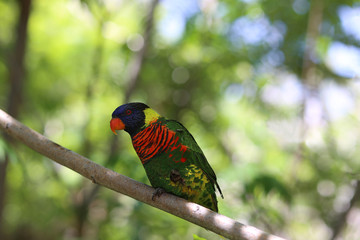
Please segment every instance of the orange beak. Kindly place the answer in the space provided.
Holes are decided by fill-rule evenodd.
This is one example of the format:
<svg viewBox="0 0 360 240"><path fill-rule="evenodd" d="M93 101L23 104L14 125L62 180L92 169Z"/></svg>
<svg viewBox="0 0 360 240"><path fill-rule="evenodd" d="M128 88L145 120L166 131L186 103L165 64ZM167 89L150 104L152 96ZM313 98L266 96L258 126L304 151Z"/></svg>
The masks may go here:
<svg viewBox="0 0 360 240"><path fill-rule="evenodd" d="M121 119L117 118L112 118L110 122L110 127L112 131L116 135L117 135L116 130L121 130L125 129L125 125L122 121Z"/></svg>

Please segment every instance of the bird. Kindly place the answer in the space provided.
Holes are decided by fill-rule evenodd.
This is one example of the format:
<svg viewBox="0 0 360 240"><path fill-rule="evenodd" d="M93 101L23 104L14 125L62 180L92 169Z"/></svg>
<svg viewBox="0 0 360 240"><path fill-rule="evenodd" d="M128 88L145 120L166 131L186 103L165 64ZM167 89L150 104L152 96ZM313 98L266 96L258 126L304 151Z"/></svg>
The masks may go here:
<svg viewBox="0 0 360 240"><path fill-rule="evenodd" d="M155 188L152 198L154 200L165 192L170 193L218 212L218 205L215 186L223 199L224 198L218 183L216 175L214 171L208 162L203 152L190 133L180 122L163 117L147 105L140 102L132 102L121 105L113 111L110 123L110 127L113 133L117 135L116 130L124 130L130 135L133 147L139 158L144 168L151 185Z"/></svg>

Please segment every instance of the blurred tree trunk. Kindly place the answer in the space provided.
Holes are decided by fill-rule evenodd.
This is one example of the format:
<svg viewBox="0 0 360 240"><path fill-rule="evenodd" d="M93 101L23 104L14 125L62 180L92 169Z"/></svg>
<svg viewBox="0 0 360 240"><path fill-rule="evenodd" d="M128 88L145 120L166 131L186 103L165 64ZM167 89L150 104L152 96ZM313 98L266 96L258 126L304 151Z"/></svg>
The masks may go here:
<svg viewBox="0 0 360 240"><path fill-rule="evenodd" d="M90 124L93 120L94 104L94 94L100 75L104 49L104 39L102 35L104 28L104 23L106 20L104 16L102 16L97 19L98 22L96 35L95 47L92 59L92 66L87 87L85 94L85 100L87 108L86 112L88 113L87 119L84 124L83 129L83 142L81 154L88 157L92 154L92 150L94 146L93 142L91 141L91 137ZM97 185L88 189L86 187L86 182L84 181L80 188L82 189L77 189L72 195L76 218L76 223L75 227L76 231L76 237L80 238L84 237L85 230L85 226L88 216L89 206L96 195L99 187Z"/></svg>
<svg viewBox="0 0 360 240"><path fill-rule="evenodd" d="M354 193L353 197L349 200L349 206L346 211L343 212L339 214L338 215L334 220L331 226L330 226L332 230L332 235L330 239L331 240L339 239L338 238L339 236L346 225L346 221L348 216L351 211L356 205L357 202L360 201L360 180L357 180L354 189Z"/></svg>
<svg viewBox="0 0 360 240"><path fill-rule="evenodd" d="M319 35L320 29L322 22L322 18L323 14L324 6L323 0L316 0L311 2L311 5L309 13L307 29L305 42L305 46L302 65L301 76L300 76L304 86L303 92L303 100L300 113L301 125L301 139L295 156L295 160L291 171L292 177L296 182L297 178L297 174L298 166L304 157L305 147L305 140L308 130L308 125L306 121L305 116L307 108L308 101L310 97L318 97L318 88L320 83L320 79L316 73L316 63L313 61L317 58L316 55L316 41Z"/></svg>
<svg viewBox="0 0 360 240"><path fill-rule="evenodd" d="M9 57L8 67L9 71L9 78L10 90L8 98L8 102L7 111L14 117L18 117L22 102L25 70L24 63L24 58L26 50L27 35L28 23L31 7L31 0L18 0L19 15L17 25L15 32L15 37L16 37L12 52ZM6 189L6 172L9 160L8 154L5 154L5 159L0 159L0 239L5 239L3 228L4 221L3 220L3 212L5 203ZM5 140L8 142L10 138L4 136Z"/></svg>
<svg viewBox="0 0 360 240"><path fill-rule="evenodd" d="M125 102L129 101L130 97L134 91L141 71L146 54L148 49L151 44L151 39L153 27L154 19L154 13L155 9L159 2L159 0L153 0L149 6L149 10L146 16L143 36L144 42L143 46L137 54L135 54L133 59L128 69L128 87L125 94Z"/></svg>
<svg viewBox="0 0 360 240"><path fill-rule="evenodd" d="M9 113L13 116L18 116L19 111L22 101L24 76L25 74L24 59L26 48L27 37L28 21L30 13L31 0L18 0L19 15L16 32L16 38L14 46L13 51L9 58L9 75L10 91L8 105L8 109Z"/></svg>
<svg viewBox="0 0 360 240"><path fill-rule="evenodd" d="M133 93L138 82L143 63L146 56L147 50L151 44L151 39L154 20L154 11L160 0L154 0L150 3L144 24L144 33L143 31L144 44L140 51L135 54L128 66L128 73L126 81L129 85L125 91L125 97L124 102L128 102ZM89 206L95 198L97 193L100 189L99 185L96 185L90 189L82 191L82 196L80 202L75 203L76 207L77 220L76 227L76 233L77 237L83 237L85 232L84 231L85 224L87 220L89 210ZM91 103L92 95L95 83L99 76L100 71L99 67L101 63L101 57L103 49L102 42L102 38L100 35L102 31L103 23L100 23L99 28L99 37L95 51L93 62L93 72L90 78L93 79L88 86L86 100ZM84 128L85 129L84 134L85 137L84 142L83 155L88 156L91 154L92 144L88 135L87 126L91 120L91 104L89 108L90 115L89 120ZM110 150L106 161L104 165L107 166L114 157L115 153L118 148L118 139L114 137L110 145Z"/></svg>

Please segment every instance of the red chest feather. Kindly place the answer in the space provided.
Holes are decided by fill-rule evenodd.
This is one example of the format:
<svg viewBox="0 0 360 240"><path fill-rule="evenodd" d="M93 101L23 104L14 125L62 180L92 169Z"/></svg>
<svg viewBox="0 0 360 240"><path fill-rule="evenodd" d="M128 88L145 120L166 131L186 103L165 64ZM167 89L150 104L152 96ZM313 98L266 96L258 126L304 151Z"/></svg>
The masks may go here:
<svg viewBox="0 0 360 240"><path fill-rule="evenodd" d="M174 131L170 130L165 126L160 124L150 124L149 126L137 134L132 138L132 141L134 148L142 162L144 164L153 157L157 154L164 152L171 152L177 150L182 152L182 154L187 150L186 146L179 143L179 138ZM176 162L180 161L185 163L186 159L181 157L178 161L174 160ZM173 155L170 153L168 158L172 158Z"/></svg>

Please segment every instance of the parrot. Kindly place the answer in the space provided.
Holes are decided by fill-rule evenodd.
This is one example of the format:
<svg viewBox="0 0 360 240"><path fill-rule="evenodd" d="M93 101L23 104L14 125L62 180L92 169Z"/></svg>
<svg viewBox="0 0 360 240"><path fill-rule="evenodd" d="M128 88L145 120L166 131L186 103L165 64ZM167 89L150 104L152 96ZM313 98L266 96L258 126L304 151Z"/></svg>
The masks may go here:
<svg viewBox="0 0 360 240"><path fill-rule="evenodd" d="M152 198L160 197L162 193L166 192L203 206L213 211L218 212L218 204L215 191L218 190L222 198L224 198L220 188L214 171L208 162L204 154L192 135L180 122L163 117L154 110L145 104L140 102L131 102L118 107L113 111L110 123L110 127L113 133L117 135L116 130L124 130L130 135L133 147L139 158L145 170L147 176L151 184L155 189Z"/></svg>

